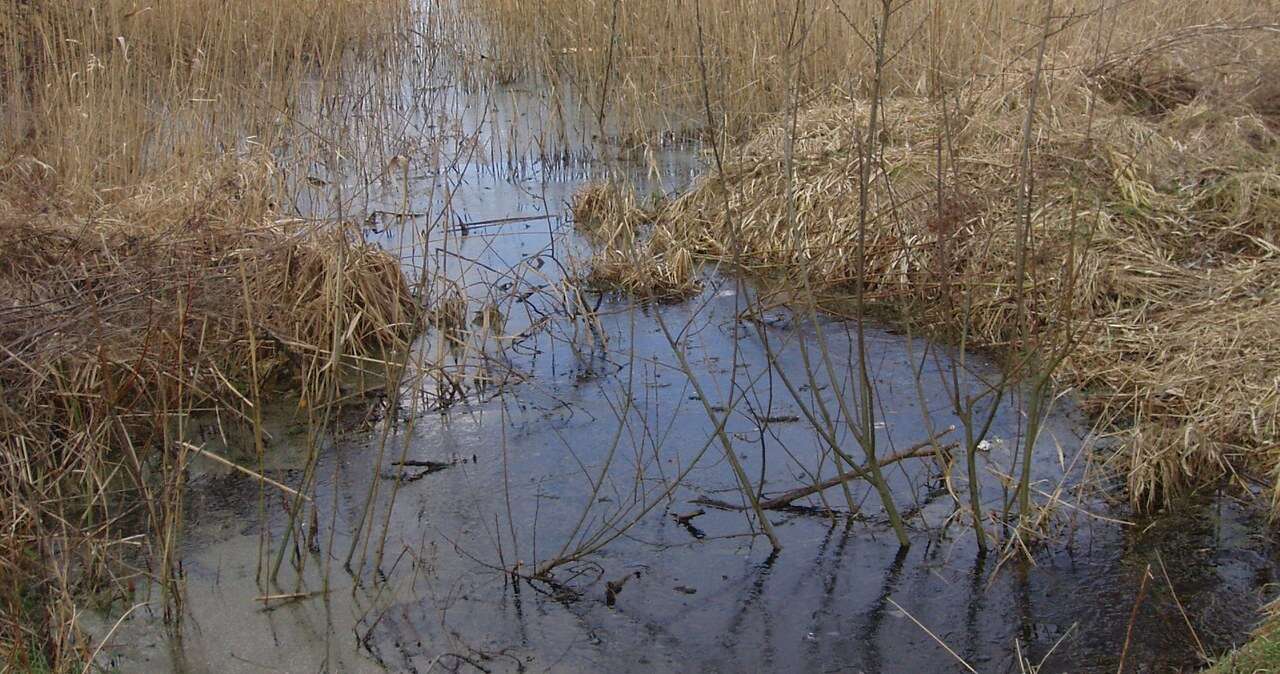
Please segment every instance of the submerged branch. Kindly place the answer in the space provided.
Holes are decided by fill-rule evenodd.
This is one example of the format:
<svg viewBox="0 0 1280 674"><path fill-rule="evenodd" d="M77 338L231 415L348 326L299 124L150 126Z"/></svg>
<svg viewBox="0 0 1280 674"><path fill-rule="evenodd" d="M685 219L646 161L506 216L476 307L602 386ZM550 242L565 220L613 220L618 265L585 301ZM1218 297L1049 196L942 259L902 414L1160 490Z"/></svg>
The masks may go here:
<svg viewBox="0 0 1280 674"><path fill-rule="evenodd" d="M792 489L778 496L760 501L758 506L763 510L778 510L792 507L795 501L818 493L856 479L865 479L869 477L867 466L856 466L850 470L812 485ZM953 431L955 427L950 427L938 435L918 443L909 448L879 460L878 464L882 467L915 458L924 458L947 455L958 446L954 443L940 446L936 443L940 438ZM718 500L701 497L693 502L723 509L746 510L742 506Z"/></svg>

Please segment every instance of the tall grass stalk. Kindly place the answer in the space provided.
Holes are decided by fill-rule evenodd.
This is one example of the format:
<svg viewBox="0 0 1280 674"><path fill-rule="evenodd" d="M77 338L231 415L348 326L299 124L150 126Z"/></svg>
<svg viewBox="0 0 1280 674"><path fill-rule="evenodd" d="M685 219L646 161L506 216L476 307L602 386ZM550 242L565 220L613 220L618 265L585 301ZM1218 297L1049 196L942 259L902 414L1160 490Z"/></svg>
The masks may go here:
<svg viewBox="0 0 1280 674"><path fill-rule="evenodd" d="M325 387L362 358L380 362L413 336L419 310L396 261L367 245L348 226L286 217L282 211L299 166L336 143L372 142L371 135L318 136L327 116L347 114L333 99L359 73L372 74L364 86L376 89L400 57L413 6L406 0L254 3L249 2L10 2L0 8L0 312L0 381L7 395L0 405L0 588L0 662L23 670L38 660L55 671L81 669L89 649L79 642L76 603L87 594L129 597L129 589L157 582L165 596L165 615L176 622L183 615L180 555L188 463L205 452L196 435L204 427L225 438L224 423L251 430L256 471L224 458L251 477L263 474L262 401L283 384L322 406Z"/></svg>

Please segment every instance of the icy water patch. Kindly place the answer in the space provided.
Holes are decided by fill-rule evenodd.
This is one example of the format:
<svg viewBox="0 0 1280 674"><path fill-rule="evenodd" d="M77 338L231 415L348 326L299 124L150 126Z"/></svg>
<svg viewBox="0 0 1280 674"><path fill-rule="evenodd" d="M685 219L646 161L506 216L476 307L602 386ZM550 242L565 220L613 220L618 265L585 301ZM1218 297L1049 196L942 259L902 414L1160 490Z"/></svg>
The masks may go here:
<svg viewBox="0 0 1280 674"><path fill-rule="evenodd" d="M871 488L850 482L858 513L850 517L838 487L769 515L785 548L775 555L740 510L710 507L706 501L743 502L715 435L716 425L676 358L658 319L677 337L713 412L729 414L724 429L749 476L770 496L835 474L819 438L780 380L779 370L797 379L814 401L851 388L849 323L776 310L754 322L740 318L747 290L714 275L704 295L684 305L646 307L615 299L602 303L595 347L550 329L493 356L526 379L497 396L476 396L408 420L404 405L368 431L348 434L322 450L314 496L321 534L303 575L275 587L258 584L259 486L250 478L200 463L191 483L184 560L187 618L177 639L141 619L122 633L113 661L124 671L868 671L965 671L956 656L980 671L1019 671L1019 656L1050 671L1114 671L1125 642L1135 671L1168 671L1195 666L1199 647L1214 653L1234 643L1249 627L1276 566L1276 552L1248 511L1227 499L1207 500L1174 519L1117 523L1126 513L1073 489L1090 460L1087 421L1061 400L1037 449L1036 487L1064 495L1052 515L1057 536L1026 562L979 555L933 458L902 461L887 476L912 528L913 547L900 551ZM879 328L867 335L879 397L878 438L884 454L926 438L925 411L937 429L955 423L943 381L955 355ZM552 248L547 229L522 224L465 245L485 248L478 271L503 262L531 265ZM983 505L997 511L1007 493L992 471L1006 471L1019 429L1018 405L1008 403L996 414ZM355 574L343 569L371 479L384 484L373 511L377 534L355 554L368 562ZM272 450L271 477L295 485L305 466L299 437L280 433ZM514 578L502 569L530 572L546 561L607 538L607 545L555 570L553 583ZM819 330L837 360L835 372L807 375L800 343L815 353ZM998 371L970 355L965 387ZM394 423L382 465L372 465L386 423ZM278 538L286 516L274 506L267 523ZM403 482L388 517L390 485L398 472ZM953 489L965 489L961 471L952 469ZM512 332L529 322L513 313Z"/></svg>
<svg viewBox="0 0 1280 674"><path fill-rule="evenodd" d="M303 542L287 550L278 584L262 581L264 529L278 542L289 519L278 490L193 456L182 554L184 618L175 632L160 624L159 595L123 622L101 660L123 672L734 671L1021 672L1028 662L1046 672L1116 671L1123 651L1128 671L1184 671L1243 639L1277 568L1277 551L1252 511L1225 497L1205 496L1173 517L1136 521L1094 489L1098 449L1069 397L1058 400L1035 450L1034 479L1050 537L1026 559L978 554L972 530L955 505L968 492L963 468L938 455L906 459L886 468L888 482L910 528L912 547L900 550L873 489L857 479L767 513L784 548L774 553L751 517L718 437L722 430L755 489L768 498L837 474L818 426L856 458L862 455L839 402L855 395L853 323L784 308L753 312L753 289L708 269L702 295L677 305L648 305L581 292L569 280L586 248L566 220L569 200L583 182L621 167L647 190L677 191L702 169L692 151L667 149L601 163L586 146L550 154L539 148L551 109L536 97L458 95L405 125L433 143L401 146L373 173L317 166L313 183L354 195L341 208L423 280L423 302L436 307L452 288L464 301L463 345L433 330L422 337L420 369L388 403L354 408L337 437L317 443L313 504L302 517ZM975 391L1000 375L993 363L873 326L865 336L876 396L876 442L888 457L956 424L950 391ZM982 466L982 505L989 524L1011 495L1004 479L1025 426L1019 398L1012 396L997 409ZM296 400L273 410L267 477L296 487L308 470L309 436ZM233 433L209 446L244 465L256 465L251 442ZM825 407L834 421L816 424L805 412ZM560 558L549 576L530 578Z"/></svg>

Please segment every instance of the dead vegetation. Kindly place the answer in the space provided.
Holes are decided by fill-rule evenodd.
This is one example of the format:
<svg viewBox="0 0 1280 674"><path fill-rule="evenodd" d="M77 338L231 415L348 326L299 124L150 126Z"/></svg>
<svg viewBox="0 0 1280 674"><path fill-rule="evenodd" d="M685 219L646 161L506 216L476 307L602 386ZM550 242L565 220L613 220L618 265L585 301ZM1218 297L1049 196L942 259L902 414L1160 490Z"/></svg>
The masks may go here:
<svg viewBox="0 0 1280 674"><path fill-rule="evenodd" d="M1280 418L1276 220L1280 209L1275 78L1257 64L1274 63L1273 1L1178 5L1162 0L1112 3L1063 18L1034 124L1034 253L1025 277L1014 268L1019 160L1036 2L902 2L893 38L872 185L865 266L852 263L860 200L859 132L870 115L867 37L876 33L869 2L779 5L739 0L685 3L531 3L460 2L487 26L480 40L498 82L533 74L596 105L601 134L635 139L699 134L724 151L723 167L682 197L650 206L619 184L594 185L573 204L576 218L599 248L584 276L589 284L662 301L697 291L697 259L733 263L764 279L836 293L863 279L870 298L897 316L938 335L999 348L1026 347L1016 321L1026 306L1035 338L1077 344L1057 374L1125 434L1134 501L1148 506L1238 468L1280 471L1276 450ZM273 384L297 385L312 405L339 361L380 368L411 336L420 313L397 264L345 228L281 217L271 162L254 160L303 137L327 159L341 153L292 125L302 98L347 77L354 55L377 61L405 2L317 3L47 3L17 2L0 9L0 85L5 188L0 197L0 462L0 656L19 669L80 667L90 656L74 625L84 596L123 608L136 575L172 582L190 421L203 412L248 422ZM460 290L433 307L442 340L462 343L469 310ZM1116 40L1096 38L1118 24Z"/></svg>
<svg viewBox="0 0 1280 674"><path fill-rule="evenodd" d="M420 312L396 261L343 228L279 218L271 209L269 165L231 162L211 169L196 185L152 183L117 202L86 207L58 198L57 187L35 184L46 170L32 162L6 167L7 194L0 200L0 378L6 396L0 404L0 482L3 486L4 552L0 557L2 616L0 644L18 666L26 655L41 654L54 664L78 661L72 616L79 597L101 593L113 598L133 572L125 561L139 563L141 545L154 545L158 560L166 537L129 539L139 532L163 533L174 520L167 510L181 507L171 494L186 455L178 444L203 414L233 425L251 418L265 394L282 389L322 392L320 372L338 370L330 360L376 369L414 336Z"/></svg>
<svg viewBox="0 0 1280 674"><path fill-rule="evenodd" d="M592 243L593 251L580 275L585 285L598 291L617 291L637 297L657 301L677 301L697 293L701 287L691 250L675 240L664 237L664 232L646 227L647 213L639 206L637 194L626 184L614 181L602 181L587 185L576 194L572 207L576 228Z"/></svg>
<svg viewBox="0 0 1280 674"><path fill-rule="evenodd" d="M8 2L0 11L0 377L0 669L65 671L86 669L94 646L80 636L77 615L87 605L123 611L133 605L135 584L177 589L176 556L188 444L200 418L250 428L266 396L287 388L315 407L334 381L356 367L385 374L385 362L415 335L422 313L397 260L361 240L359 229L340 222L286 218L281 147L314 152L316 126L299 133L307 103L357 68L391 60L411 5L401 0L258 3L97 1L87 2ZM177 592L163 601L166 614L181 601Z"/></svg>
<svg viewBox="0 0 1280 674"><path fill-rule="evenodd" d="M553 0L531 4L522 0L463 1L465 15L478 18L486 65L505 77L532 76L581 93L618 138L702 137L742 139L798 100L802 108L840 91L865 98L875 80L873 43L881 0L773 3L750 0L663 1L642 3ZM1057 3L1058 23L1051 38L1061 57L1053 59L1050 68L1096 67L1116 60L1115 78L1130 80L1117 94L1131 96L1135 105L1161 105L1159 98L1183 99L1222 71L1267 72L1247 65L1263 65L1265 55L1240 46L1242 42L1270 42L1266 33L1242 31L1242 26L1271 24L1280 10L1276 0L1226 0L1196 3L1165 0L1101 0L1085 3ZM1044 0L911 0L892 2L892 29L886 33L887 62L879 78L883 90L901 96L923 96L964 86L974 78L988 79L999 88L1018 86L1016 64L1030 58L1039 39ZM1186 53L1180 48L1192 37L1224 49Z"/></svg>
<svg viewBox="0 0 1280 674"><path fill-rule="evenodd" d="M378 81L370 66L393 61L401 41L394 39L411 17L408 0L292 0L268 3L231 3L218 0L164 0L139 4L131 0L18 0L0 5L0 148L31 155L56 168L63 180L99 188L119 186L169 170L183 170L246 144L269 148L298 140L290 122L304 113L303 101L356 69L367 82Z"/></svg>
<svg viewBox="0 0 1280 674"><path fill-rule="evenodd" d="M502 62L583 91L622 137L696 130L716 150L715 163L689 193L656 206L637 205L625 186L583 194L576 208L597 214L599 283L643 292L651 279L665 278L655 261L686 255L729 264L780 285L837 293L865 281L866 298L892 315L945 338L1012 351L1040 348L1027 340L1073 348L1055 375L1059 385L1074 388L1127 441L1114 466L1127 477L1135 505L1156 506L1191 488L1230 476L1242 483L1263 474L1280 504L1280 380L1275 379L1280 303L1276 255L1280 241L1280 147L1273 63L1280 57L1276 2L1173 3L1157 0L1089 5L1001 0L996 2L864 1L784 5L720 0L704 4L544 3L536 14L517 2L496 2L477 7ZM882 124L871 169L864 265L857 262L862 149L873 101L879 101ZM1030 190L1030 253L1022 270L1019 256L1021 191ZM1042 67L1033 64L1043 24L1046 50ZM877 65L874 38L881 36L887 60ZM1024 149L1032 171L1020 174Z"/></svg>
<svg viewBox="0 0 1280 674"><path fill-rule="evenodd" d="M1125 466L1133 501L1144 508L1239 471L1274 475L1280 467L1280 382L1275 375L1280 366L1280 142L1265 109L1198 96L1167 75L1135 74L1126 64L1125 79L1062 74L1046 87L1032 152L1037 199L1025 296L1035 340L1078 342L1057 373L1059 384L1073 389L1126 440ZM792 288L807 282L820 292L839 293L863 275L869 299L933 335L1004 349L1032 346L1020 343L1015 256L1021 91L976 81L943 100L899 95L884 101L883 151L875 166L865 268L856 266L859 155L856 141L870 110L861 99L827 101L789 118L766 125L730 153L722 177L712 171L687 194L652 209L632 211L615 220L634 231L638 222L653 230L648 246L675 242L704 260L733 261L758 277Z"/></svg>

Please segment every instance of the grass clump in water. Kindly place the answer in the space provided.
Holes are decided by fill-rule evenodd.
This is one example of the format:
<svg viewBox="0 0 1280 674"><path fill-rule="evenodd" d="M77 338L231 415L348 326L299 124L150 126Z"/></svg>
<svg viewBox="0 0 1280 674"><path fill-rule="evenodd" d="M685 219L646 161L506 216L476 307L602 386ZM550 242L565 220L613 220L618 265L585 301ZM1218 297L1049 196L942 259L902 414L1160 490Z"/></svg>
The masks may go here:
<svg viewBox="0 0 1280 674"><path fill-rule="evenodd" d="M576 229L584 234L593 247L592 256L585 262L586 270L581 276L587 286L600 291L615 291L655 301L677 301L695 295L702 287L690 249L662 236L662 232L652 228L653 210L641 206L634 189L624 182L602 181L590 184L579 190L571 206Z"/></svg>

